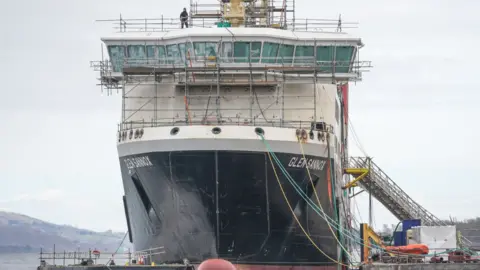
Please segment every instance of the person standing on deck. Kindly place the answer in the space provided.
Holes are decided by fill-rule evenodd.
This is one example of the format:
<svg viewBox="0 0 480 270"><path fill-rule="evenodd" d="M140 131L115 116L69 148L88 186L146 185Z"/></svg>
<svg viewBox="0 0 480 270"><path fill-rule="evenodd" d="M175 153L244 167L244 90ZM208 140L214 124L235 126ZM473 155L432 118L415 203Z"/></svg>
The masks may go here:
<svg viewBox="0 0 480 270"><path fill-rule="evenodd" d="M186 29L187 27L188 29L188 14L186 10L186 8L184 8L180 15L181 24L181 28L183 29L185 24Z"/></svg>

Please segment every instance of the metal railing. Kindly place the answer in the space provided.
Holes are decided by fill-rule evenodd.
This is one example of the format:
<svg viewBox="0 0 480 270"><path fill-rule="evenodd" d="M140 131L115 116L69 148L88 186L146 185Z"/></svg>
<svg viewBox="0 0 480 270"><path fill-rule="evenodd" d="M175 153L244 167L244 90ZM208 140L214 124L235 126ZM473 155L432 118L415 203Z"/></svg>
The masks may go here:
<svg viewBox="0 0 480 270"><path fill-rule="evenodd" d="M296 68L305 67L317 72L324 73L360 73L372 67L371 61L323 61L317 60L313 57L229 57L220 56L212 58L195 56L182 58L184 57L177 57L137 58L128 57L118 60L91 61L90 65L94 70L100 72L100 78L115 73L122 73L124 68L157 68L160 73L160 69L170 69L173 71L181 72L182 70L191 71L196 68L199 73L198 68L203 68L207 71L212 69L216 69L219 64L223 69L228 68L232 69L244 67L247 70L278 71L293 72Z"/></svg>
<svg viewBox="0 0 480 270"><path fill-rule="evenodd" d="M312 130L312 121L296 121L272 120L267 121L263 119L253 119L252 121L243 119L225 118L218 119L196 120L198 119L190 120L183 120L171 118L170 119L163 118L153 119L149 121L126 121L118 125L118 130L119 132L142 128L174 126L204 125L209 126L250 126L273 127L305 129ZM324 129L320 130L320 131L334 134L334 129L332 125L324 124Z"/></svg>
<svg viewBox="0 0 480 270"><path fill-rule="evenodd" d="M446 223L434 215L414 200L389 177L378 165L371 161L371 170L368 176L363 180L358 183L376 198L400 220L411 219L422 219L422 225L429 226L443 226L447 225ZM368 158L364 157L350 157L350 168L368 168ZM462 239L467 246L471 245L471 241L462 236ZM372 187L370 187L370 183L373 183Z"/></svg>
<svg viewBox="0 0 480 270"><path fill-rule="evenodd" d="M120 61L114 61L115 66L119 64L124 67L146 66L159 67L166 67L183 68L191 66L205 66L216 63L244 65L248 66L249 64L257 66L300 66L332 68L334 67L341 68L349 68L360 62L358 61L315 61L315 57L311 56L303 57L244 57L218 56L210 58L201 56L183 57L179 56L179 57L136 58L132 57L127 57Z"/></svg>
<svg viewBox="0 0 480 270"><path fill-rule="evenodd" d="M80 263L83 261L91 260L92 263L101 265L106 264L114 260L123 263L133 261L131 260L153 262L152 257L158 257L157 255L165 254L165 250L163 246L132 252L100 252L95 250L81 251L80 250L74 251L62 251L58 252L54 248L52 252L45 252L41 248L39 256L40 262L45 265L50 264L56 265L60 261L63 265Z"/></svg>
<svg viewBox="0 0 480 270"><path fill-rule="evenodd" d="M138 18L124 19L121 15L119 19L114 19L96 20L96 22L105 23L110 23L115 32L164 32L181 29L181 22L180 18L164 17L163 15L158 18ZM296 31L319 32L340 32L344 29L350 28L358 28L358 22L344 22L339 19L321 19L297 18L284 21L284 29ZM214 28L223 20L218 18L198 17L194 17L190 16L188 20L191 28ZM273 24L259 25L245 24L245 27L258 28L278 28L274 22ZM274 21L281 19L279 18L274 18Z"/></svg>
<svg viewBox="0 0 480 270"><path fill-rule="evenodd" d="M52 252L45 252L44 249L41 249L39 255L39 259L41 263L57 265L59 262L63 265L71 264L73 261L73 264L81 263L83 261L90 260L95 263L101 264L105 264L113 259L120 261L131 261L132 259L137 257L136 253L128 251L129 252L100 252L90 249L87 251L82 251L78 250L74 251L58 251L54 248Z"/></svg>
<svg viewBox="0 0 480 270"><path fill-rule="evenodd" d="M161 73L162 69L170 73L173 72L211 72L220 67L224 73L229 70L232 71L245 71L262 72L267 71L272 72L295 73L307 73L334 74L341 73L346 74L350 73L360 78L362 73L372 66L370 61L320 61L312 57L226 57L220 56L212 58L196 56L183 58L179 57L141 58L125 58L117 61L113 61L113 64L107 64L99 65L98 63L93 65L105 69L103 74L110 74L115 71L118 72L136 71L131 68L146 68L157 69L156 73Z"/></svg>
<svg viewBox="0 0 480 270"><path fill-rule="evenodd" d="M124 83L124 75L132 75L177 74L178 82L185 82L188 73L188 82L194 81L198 84L209 84L224 83L241 83L242 79L235 78L234 74L249 73L254 76L251 80L244 78L243 83L270 83L274 85L289 82L296 83L300 80L305 80L315 73L320 77L334 77L341 80L358 81L362 79L362 73L372 67L371 61L320 61L312 57L237 57L223 56L209 57L192 55L191 57L178 57L134 58L128 57L115 61L106 60L98 61L93 61L89 64L94 70L99 72L99 85L110 90L114 89L120 90ZM214 74L219 73L218 77L199 76L203 74ZM264 74L264 78L257 78L260 73ZM274 75L274 78L266 78L267 75Z"/></svg>

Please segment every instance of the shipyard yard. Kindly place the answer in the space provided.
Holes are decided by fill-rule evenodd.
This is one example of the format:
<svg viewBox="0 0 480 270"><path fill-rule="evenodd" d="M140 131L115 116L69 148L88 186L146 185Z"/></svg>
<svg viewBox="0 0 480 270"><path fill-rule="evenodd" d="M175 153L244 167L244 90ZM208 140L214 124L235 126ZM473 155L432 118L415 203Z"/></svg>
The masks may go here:
<svg viewBox="0 0 480 270"><path fill-rule="evenodd" d="M457 56L433 54L435 46L430 45L432 56L417 55L418 63L401 55L398 44L389 43L386 31L358 32L359 24L339 13L330 19L303 17L316 4L298 5L303 0L189 0L173 16L135 17L111 12L108 19L95 19L95 26L103 30L91 34L87 43L98 48L95 60L90 58L90 77L81 79L100 89L105 103L111 102L119 122L107 140L116 150L114 166L102 168L100 159L91 161L89 167L58 174L63 184L70 174L76 195L58 192L35 195L26 192L32 184L23 184L20 196L0 200L0 206L25 203L28 209L50 200L58 209L69 206L60 216L71 214L80 215L73 225L58 225L5 211L0 220L0 246L3 250L20 252L39 248L37 270L132 270L136 269L199 270L480 270L480 220L472 185L463 185L473 177L448 170L455 161L468 160L456 167L457 172L471 167L472 158L459 153L469 135L456 134L452 148L439 155L437 137L451 131L434 127L431 106L440 104L440 94L428 94L427 90L440 88L438 81L452 89L446 75L435 77L434 69L418 71L426 80L420 86L404 74L412 67L441 58L445 61L435 66L441 70ZM103 129L82 128L85 138L76 139L72 148L64 146L72 154L103 135ZM362 130L370 129L370 144L383 145L374 152L366 152L352 123L352 114ZM102 233L79 229L76 222L92 223L102 229L101 221L126 227L120 234L109 229ZM459 106L457 96L445 98L450 115L475 99L474 95ZM462 122L466 117L456 115L457 122L436 120L464 130L473 125ZM367 86L377 90L362 98L362 84L374 77L378 80ZM13 234L39 238L46 243L34 246ZM54 162L49 162L49 172L61 172L66 154L53 169ZM88 105L90 95L82 105L82 114L104 104ZM397 8L386 12L415 14L416 10ZM378 116L394 110L395 105L401 118ZM103 148L95 147L95 157L104 154ZM398 151L403 157L385 162ZM100 169L116 173L95 176ZM401 135L390 138L395 127ZM91 119L103 117L97 110ZM40 176L48 181L54 173ZM458 222L457 216L472 218ZM416 4L423 13L428 7ZM384 41L388 50L380 53ZM80 202L74 196L85 193ZM425 120L412 125L417 117ZM408 161L415 166L402 168ZM424 174L415 175L415 167ZM386 25L386 20L372 17ZM421 89L423 96L413 96ZM111 121L100 125L116 125ZM119 210L123 218L117 221Z"/></svg>

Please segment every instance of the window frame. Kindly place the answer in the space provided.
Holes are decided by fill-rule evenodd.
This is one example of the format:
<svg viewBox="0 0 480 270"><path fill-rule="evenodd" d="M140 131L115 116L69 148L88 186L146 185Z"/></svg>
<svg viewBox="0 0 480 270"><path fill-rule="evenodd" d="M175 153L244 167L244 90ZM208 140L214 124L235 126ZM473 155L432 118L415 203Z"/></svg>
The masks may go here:
<svg viewBox="0 0 480 270"><path fill-rule="evenodd" d="M220 41L216 42L208 41L193 41L192 43L193 49L195 56L195 61L203 61L208 60L209 57L214 56L212 57L217 57L219 54L219 45ZM204 48L203 49L203 56L197 54L197 49L196 45L203 43ZM207 44L214 45L214 55L207 55L207 48L211 49L213 47L207 47Z"/></svg>
<svg viewBox="0 0 480 270"><path fill-rule="evenodd" d="M115 72L121 72L123 68L125 59L126 58L127 50L126 46L122 44L109 44L111 45L107 45L107 49L109 57L110 62L112 66L112 70ZM123 55L122 57L117 59L113 59L111 48L114 48L112 47L122 48L123 50Z"/></svg>
<svg viewBox="0 0 480 270"><path fill-rule="evenodd" d="M275 64L280 50L281 43L279 42L264 41L262 47L261 63L264 63ZM264 55L265 50L264 49L267 43L276 45L277 46L276 49L275 56L268 56ZM273 59L264 59L264 57L268 58L273 57ZM264 61L264 60L268 60L269 61Z"/></svg>
<svg viewBox="0 0 480 270"><path fill-rule="evenodd" d="M263 40L257 40L253 39L251 40L234 40L233 43L233 62L236 63L260 63L263 47ZM236 44L241 42L242 43L248 43L248 47L247 56L245 57L238 57L239 58L245 58L245 61L237 61L239 60L235 54L236 48ZM260 45L259 50L258 56L256 56L252 57L252 47L254 43L258 43Z"/></svg>

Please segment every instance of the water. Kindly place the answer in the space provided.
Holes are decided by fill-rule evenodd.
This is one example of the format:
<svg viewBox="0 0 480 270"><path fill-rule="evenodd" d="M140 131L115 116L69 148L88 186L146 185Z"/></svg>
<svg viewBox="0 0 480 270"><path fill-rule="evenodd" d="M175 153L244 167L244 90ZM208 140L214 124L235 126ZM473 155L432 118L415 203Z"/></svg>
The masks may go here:
<svg viewBox="0 0 480 270"><path fill-rule="evenodd" d="M39 258L39 254L35 253L31 254L25 253L27 254L21 254L18 253L14 254L0 254L0 270L36 270L40 263ZM118 264L124 264L127 260L117 259L114 261ZM96 262L105 264L108 260L108 258L103 259L101 258ZM63 265L63 259L57 259L56 262L57 265ZM66 264L73 264L73 260L66 260ZM48 265L54 263L51 261L47 260Z"/></svg>
<svg viewBox="0 0 480 270"><path fill-rule="evenodd" d="M39 254L0 254L0 270L35 270L39 265Z"/></svg>

